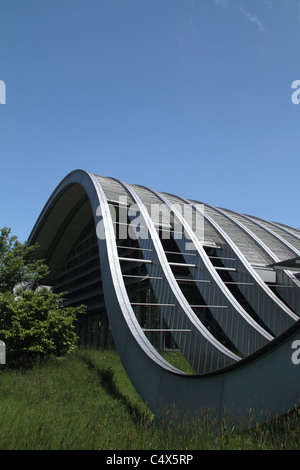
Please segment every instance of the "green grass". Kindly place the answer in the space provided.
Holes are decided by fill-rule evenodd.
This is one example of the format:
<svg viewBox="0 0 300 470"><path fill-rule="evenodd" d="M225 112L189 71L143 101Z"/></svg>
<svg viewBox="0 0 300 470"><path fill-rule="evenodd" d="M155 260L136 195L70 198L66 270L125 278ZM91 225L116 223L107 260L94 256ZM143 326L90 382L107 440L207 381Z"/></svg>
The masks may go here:
<svg viewBox="0 0 300 470"><path fill-rule="evenodd" d="M116 352L86 350L77 352L60 359L50 359L34 366L28 370L15 370L3 365L0 370L0 449L21 450L25 449L90 450L104 449L109 450L138 450L142 449L159 450L235 449L298 449L300 445L300 433L298 429L298 412L267 426L257 426L251 431L240 433L226 429L226 426L216 427L209 418L182 425L176 419L176 413L166 425L158 424L152 414L143 403L135 391L128 378ZM181 360L173 352L169 359L178 366Z"/></svg>

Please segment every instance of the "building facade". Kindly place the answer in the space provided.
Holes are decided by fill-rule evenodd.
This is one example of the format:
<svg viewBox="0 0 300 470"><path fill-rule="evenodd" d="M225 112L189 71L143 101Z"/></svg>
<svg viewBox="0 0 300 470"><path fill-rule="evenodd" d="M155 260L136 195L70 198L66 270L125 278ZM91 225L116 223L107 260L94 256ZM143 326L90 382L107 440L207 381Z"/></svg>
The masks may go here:
<svg viewBox="0 0 300 470"><path fill-rule="evenodd" d="M196 380L181 382L185 374L167 363L160 354L160 350L177 348L181 352L195 372L195 377L218 378L224 371L243 370L243 365L276 347L289 332L297 331L300 312L300 230L277 223L211 206L205 203L151 190L145 187L77 170L67 176L56 189L45 206L32 232L29 242L39 244L39 257L45 259L50 269L49 276L43 281L57 292L66 292L65 303L71 306L86 304L88 314L78 319L78 332L82 346L105 348L116 346L128 374L142 397L155 409L159 409L158 400L165 405L173 400L181 403L182 399L171 391L173 380L187 384L189 390L197 390ZM145 384L139 377L139 371L147 384L143 367L147 367L161 393L156 393L153 385L146 393ZM165 380L165 393L161 381L164 374L169 378ZM221 393L216 384L213 391ZM205 395L204 402L212 404Z"/></svg>

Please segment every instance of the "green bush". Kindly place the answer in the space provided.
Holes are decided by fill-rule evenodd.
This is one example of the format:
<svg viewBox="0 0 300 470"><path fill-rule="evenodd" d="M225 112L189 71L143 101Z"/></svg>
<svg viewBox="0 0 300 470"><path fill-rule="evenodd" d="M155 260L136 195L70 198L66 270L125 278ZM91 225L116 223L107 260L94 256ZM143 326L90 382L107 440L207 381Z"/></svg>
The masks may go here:
<svg viewBox="0 0 300 470"><path fill-rule="evenodd" d="M80 313L84 313L84 307L70 308L59 308L62 298L61 294L54 294L46 288L42 288L34 291L30 290L21 291L17 297L10 293L0 293L0 337L5 341L7 356L7 361L25 358L30 359L52 354L57 355L63 355L74 350L76 346L78 338L74 330L75 326L76 316Z"/></svg>
<svg viewBox="0 0 300 470"><path fill-rule="evenodd" d="M39 282L48 273L48 268L42 260L36 260L34 256L37 246L29 246L25 243L20 243L15 236L10 236L10 229L3 227L0 234L0 339L4 341L6 346L6 357L7 361L29 360L50 355L60 356L75 350L78 339L75 330L75 322L78 315L84 313L86 307L63 307L63 293L56 294L46 287L39 287Z"/></svg>

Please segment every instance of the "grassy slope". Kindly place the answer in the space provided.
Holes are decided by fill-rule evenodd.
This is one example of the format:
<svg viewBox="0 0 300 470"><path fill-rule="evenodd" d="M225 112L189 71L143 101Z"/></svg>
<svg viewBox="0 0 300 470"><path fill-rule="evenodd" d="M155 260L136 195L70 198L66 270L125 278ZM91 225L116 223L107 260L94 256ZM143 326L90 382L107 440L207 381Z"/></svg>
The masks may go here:
<svg viewBox="0 0 300 470"><path fill-rule="evenodd" d="M290 417L278 426L258 427L250 432L239 434L229 431L225 428L217 429L211 426L205 429L202 422L191 423L189 428L182 428L174 417L166 427L157 424L152 415L140 399L129 381L118 356L115 352L87 351L79 351L62 359L52 359L27 371L15 371L3 366L0 373L0 449L88 449L106 449L117 450L121 449L182 450L211 449L266 449L299 448L300 436L294 417ZM179 359L173 354L171 361L178 364Z"/></svg>

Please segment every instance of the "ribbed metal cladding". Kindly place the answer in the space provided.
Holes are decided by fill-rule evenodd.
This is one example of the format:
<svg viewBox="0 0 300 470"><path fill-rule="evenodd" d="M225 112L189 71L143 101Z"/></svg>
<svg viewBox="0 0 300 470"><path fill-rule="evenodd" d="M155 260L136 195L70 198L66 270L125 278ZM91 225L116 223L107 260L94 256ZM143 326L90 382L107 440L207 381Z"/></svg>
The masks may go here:
<svg viewBox="0 0 300 470"><path fill-rule="evenodd" d="M128 205L128 223L134 223L138 212L139 222L141 228L147 227L147 236L138 238L138 245L135 249L141 248L139 260L140 264L144 264L149 277L152 291L152 298L156 302L142 302L143 306L150 308L156 307L160 318L159 324L164 323L164 332L169 331L182 353L197 373L209 372L226 366L240 359L234 352L227 348L201 323L184 296L173 274L165 252L157 232L162 228L165 229L166 224L162 227L159 220L155 216L157 212L153 211L155 220L151 220L151 207L158 207L159 199L149 191L143 188L135 187L114 180L110 183L114 188L118 187L120 195L128 194L128 199L133 206ZM166 205L163 204L158 208L166 214L168 210ZM138 306L140 302L132 302L132 306ZM106 188L105 194L111 194L110 190ZM122 261L126 262L126 257L122 257ZM165 220L170 220L170 216ZM131 263L133 258L129 258Z"/></svg>
<svg viewBox="0 0 300 470"><path fill-rule="evenodd" d="M210 410L221 420L229 409L247 419L250 407L255 413L255 419L262 420L266 409L270 418L294 408L299 399L300 377L295 368L298 362L297 347L300 343L300 230L280 223L267 221L178 196L80 170L76 170L65 177L52 194L41 213L29 238L29 244L39 243L38 256L48 262L49 274L45 281L55 290L69 290L66 301L69 305L87 304L87 314L79 319L83 347L109 347L113 340L131 382L153 412L160 414L173 405L195 417L200 410ZM172 348L180 351L192 368L195 374L186 373L168 362L160 350Z"/></svg>
<svg viewBox="0 0 300 470"><path fill-rule="evenodd" d="M296 229L218 208L171 194L160 192L135 184L129 184L111 177L92 175L93 180L97 183L109 222L114 231L112 243L114 256L113 264L119 268L118 282L126 299L127 309L134 324L139 325L139 335L158 349L170 344L180 350L196 373L206 373L218 370L235 363L259 350L294 324L299 318L300 283L294 274L285 270L276 272L270 266L272 262L287 259L300 252L300 232ZM98 306L103 310L104 305L109 310L102 277L101 256L95 266L95 278L86 271L77 279L74 274L69 283L71 287L68 300L71 305L76 303L78 299L89 302L89 310L96 315ZM66 257L55 282L56 289L69 286L65 282L68 266L77 260L72 253L79 249L87 232L83 230L77 244L70 248L70 256ZM90 218L88 234L93 233L93 222ZM264 279L262 274L272 275L271 281ZM74 272L80 272L79 261Z"/></svg>

